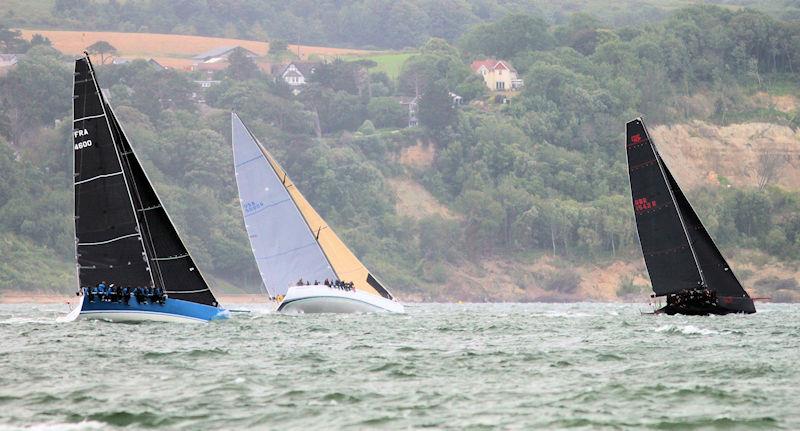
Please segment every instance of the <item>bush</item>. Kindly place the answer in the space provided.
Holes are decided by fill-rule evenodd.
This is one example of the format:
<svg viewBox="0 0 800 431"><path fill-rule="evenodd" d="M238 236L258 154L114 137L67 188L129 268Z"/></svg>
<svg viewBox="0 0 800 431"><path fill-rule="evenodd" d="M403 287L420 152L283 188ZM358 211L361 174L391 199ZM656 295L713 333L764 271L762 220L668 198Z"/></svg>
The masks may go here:
<svg viewBox="0 0 800 431"><path fill-rule="evenodd" d="M406 126L408 122L408 110L405 105L401 105L397 99L390 97L375 97L370 100L367 107L367 116L377 128L401 128Z"/></svg>
<svg viewBox="0 0 800 431"><path fill-rule="evenodd" d="M635 283L633 276L624 276L620 281L617 290L617 296L623 296L639 294L648 290L648 286L640 285Z"/></svg>
<svg viewBox="0 0 800 431"><path fill-rule="evenodd" d="M568 269L566 270L557 270L551 273L545 283L545 288L550 291L554 291L564 293L574 293L577 289L581 281L580 275Z"/></svg>

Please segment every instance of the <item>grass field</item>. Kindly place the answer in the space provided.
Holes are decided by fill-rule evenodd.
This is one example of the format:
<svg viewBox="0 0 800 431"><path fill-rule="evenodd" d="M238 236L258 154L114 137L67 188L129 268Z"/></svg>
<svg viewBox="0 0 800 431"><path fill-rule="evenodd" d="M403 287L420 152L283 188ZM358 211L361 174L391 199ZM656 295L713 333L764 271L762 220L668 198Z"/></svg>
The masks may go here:
<svg viewBox="0 0 800 431"><path fill-rule="evenodd" d="M51 40L55 48L67 54L79 55L86 47L100 40L108 42L118 50L118 56L128 58L154 58L163 65L175 68L187 68L193 64L191 57L214 48L226 46L240 46L261 55L266 55L270 45L265 42L197 36L141 33L70 31L21 29L24 38L29 39L36 33L42 34ZM311 56L324 57L332 57L349 55L368 56L372 51L363 50L299 45L290 45L289 49L295 54L299 52L301 59Z"/></svg>
<svg viewBox="0 0 800 431"><path fill-rule="evenodd" d="M374 68L370 70L374 72L385 72L390 77L394 79L398 77L402 66L405 61L416 53L406 52L399 53L383 53L371 55L366 55L348 56L348 60L365 59L375 61L378 65Z"/></svg>

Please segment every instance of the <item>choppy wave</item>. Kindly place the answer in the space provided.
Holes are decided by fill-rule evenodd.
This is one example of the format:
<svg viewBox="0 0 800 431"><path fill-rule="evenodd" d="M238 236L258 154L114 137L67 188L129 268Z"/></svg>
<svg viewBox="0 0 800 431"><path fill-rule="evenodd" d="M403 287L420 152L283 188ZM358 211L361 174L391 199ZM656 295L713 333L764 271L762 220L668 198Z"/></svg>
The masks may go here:
<svg viewBox="0 0 800 431"><path fill-rule="evenodd" d="M715 335L719 333L714 330L703 328L698 327L693 325L676 325L668 324L666 325L662 325L655 329L655 332L659 332L676 333L688 335Z"/></svg>
<svg viewBox="0 0 800 431"><path fill-rule="evenodd" d="M257 429L541 429L699 429L764 428L800 429L799 306L768 305L757 315L711 318L676 316L642 316L637 305L599 304L438 304L409 307L407 316L364 315L350 316L283 316L264 310L232 315L231 321L209 325L127 325L82 321L69 324L52 324L55 307L31 310L20 306L0 306L0 430Z"/></svg>

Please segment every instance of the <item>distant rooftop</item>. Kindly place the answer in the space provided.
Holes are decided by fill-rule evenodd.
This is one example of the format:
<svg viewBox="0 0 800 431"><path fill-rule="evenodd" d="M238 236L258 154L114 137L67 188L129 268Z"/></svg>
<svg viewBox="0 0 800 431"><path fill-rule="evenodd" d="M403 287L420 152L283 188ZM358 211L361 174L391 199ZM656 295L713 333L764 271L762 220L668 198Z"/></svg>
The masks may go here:
<svg viewBox="0 0 800 431"><path fill-rule="evenodd" d="M257 54L245 48L238 46L224 46L222 47L218 47L205 52L199 54L193 57L194 60L201 61L206 61L210 59L221 57L226 57L237 48L244 50L245 54L250 57L257 57Z"/></svg>

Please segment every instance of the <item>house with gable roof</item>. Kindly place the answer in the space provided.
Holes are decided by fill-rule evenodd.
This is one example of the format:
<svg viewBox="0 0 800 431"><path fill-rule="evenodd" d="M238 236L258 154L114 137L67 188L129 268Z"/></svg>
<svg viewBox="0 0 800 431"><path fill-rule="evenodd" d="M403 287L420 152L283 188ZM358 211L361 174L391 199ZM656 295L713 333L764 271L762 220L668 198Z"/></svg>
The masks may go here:
<svg viewBox="0 0 800 431"><path fill-rule="evenodd" d="M279 78L283 79L287 84L293 87L298 87L306 84L309 78L314 72L319 63L318 62L298 61L294 61L287 64L275 65L272 69L272 74L276 79Z"/></svg>
<svg viewBox="0 0 800 431"><path fill-rule="evenodd" d="M523 79L519 78L516 70L508 61L492 59L485 59L473 61L470 66L473 72L482 76L487 87L492 91L497 91L518 90L524 85Z"/></svg>

